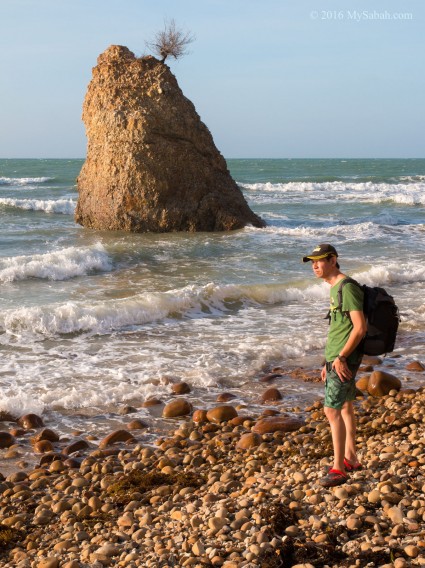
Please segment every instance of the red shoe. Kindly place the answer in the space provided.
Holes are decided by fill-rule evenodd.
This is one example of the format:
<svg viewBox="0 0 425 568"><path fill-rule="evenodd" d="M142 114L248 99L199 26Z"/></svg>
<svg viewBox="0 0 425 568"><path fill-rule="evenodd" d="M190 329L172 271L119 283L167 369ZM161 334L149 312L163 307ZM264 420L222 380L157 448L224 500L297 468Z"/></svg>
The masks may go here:
<svg viewBox="0 0 425 568"><path fill-rule="evenodd" d="M350 463L345 457L344 460L344 466L346 470L346 471L350 472L351 471L359 471L363 469L362 464L358 462L355 464Z"/></svg>
<svg viewBox="0 0 425 568"><path fill-rule="evenodd" d="M347 475L343 472L339 470L335 469L330 469L327 475L326 475L318 482L324 487L332 487L340 485L347 481Z"/></svg>

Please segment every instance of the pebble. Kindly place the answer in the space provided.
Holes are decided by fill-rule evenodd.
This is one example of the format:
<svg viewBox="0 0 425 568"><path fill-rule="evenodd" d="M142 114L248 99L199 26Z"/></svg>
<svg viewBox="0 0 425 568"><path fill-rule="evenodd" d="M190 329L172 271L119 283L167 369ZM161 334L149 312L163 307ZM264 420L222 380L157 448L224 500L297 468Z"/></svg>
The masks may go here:
<svg viewBox="0 0 425 568"><path fill-rule="evenodd" d="M81 448L82 456L74 456L74 468L70 468L65 455L66 440L50 441L56 449L42 456L41 465L32 471L26 466L5 478L0 475L1 517L3 526L24 531L22 540L0 552L0 565L23 568L58 566L65 568L113 566L129 568L167 566L226 566L230 568L260 568L264 553L272 554L290 538L297 542L292 566L314 566L320 559L304 564L295 556L308 542L312 551L331 546L344 551L354 566L361 566L360 552L372 555L391 548L407 557L393 559L393 568L404 568L419 565L425 546L421 533L425 516L425 488L420 467L425 464L425 423L422 416L425 394L425 389L413 393L393 392L381 399L366 398L357 402L359 451L365 470L351 474L347 484L326 490L317 484L332 451L329 428L320 403L312 405L305 420L298 419L296 430L284 432L277 430L263 433L252 431L264 418L291 419L282 413L254 418L229 406L231 419L213 418L213 422L207 422L208 410L197 410L179 422L178 429L153 444L145 445L126 436L100 449ZM120 493L120 484L127 477L136 480ZM379 461L379 455L392 455L390 462ZM327 560L330 568L338 568L331 555ZM148 473L151 485L140 485ZM277 531L271 520L277 510ZM245 449L240 447L240 440L248 442ZM42 430L34 435L44 440ZM87 434L80 432L81 439L88 439ZM415 469L410 465L414 460L419 464ZM30 444L24 437L20 444ZM340 535L334 543L335 530Z"/></svg>

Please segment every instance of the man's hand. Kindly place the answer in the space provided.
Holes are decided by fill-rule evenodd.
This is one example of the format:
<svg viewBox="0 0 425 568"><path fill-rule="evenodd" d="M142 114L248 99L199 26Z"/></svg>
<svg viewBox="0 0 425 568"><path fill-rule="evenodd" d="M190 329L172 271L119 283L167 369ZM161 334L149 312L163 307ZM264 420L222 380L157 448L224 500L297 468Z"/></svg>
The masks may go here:
<svg viewBox="0 0 425 568"><path fill-rule="evenodd" d="M342 382L346 382L350 380L351 379L353 375L346 362L347 361L342 361L338 358L336 359L335 359L332 366L335 371Z"/></svg>
<svg viewBox="0 0 425 568"><path fill-rule="evenodd" d="M326 380L326 373L327 375L326 365L324 365L323 369L322 367L321 375L321 379L324 383Z"/></svg>

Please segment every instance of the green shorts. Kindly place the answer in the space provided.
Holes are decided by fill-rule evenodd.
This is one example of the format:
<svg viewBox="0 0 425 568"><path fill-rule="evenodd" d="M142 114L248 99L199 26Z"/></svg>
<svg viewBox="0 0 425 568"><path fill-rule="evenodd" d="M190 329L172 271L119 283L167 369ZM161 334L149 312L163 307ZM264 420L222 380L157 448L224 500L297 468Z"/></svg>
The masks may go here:
<svg viewBox="0 0 425 568"><path fill-rule="evenodd" d="M343 383L337 374L333 369L326 373L325 391L324 406L336 409L341 409L345 402L355 400L356 396L356 385L355 378L359 365L353 365L349 364L349 369L353 372L353 378Z"/></svg>

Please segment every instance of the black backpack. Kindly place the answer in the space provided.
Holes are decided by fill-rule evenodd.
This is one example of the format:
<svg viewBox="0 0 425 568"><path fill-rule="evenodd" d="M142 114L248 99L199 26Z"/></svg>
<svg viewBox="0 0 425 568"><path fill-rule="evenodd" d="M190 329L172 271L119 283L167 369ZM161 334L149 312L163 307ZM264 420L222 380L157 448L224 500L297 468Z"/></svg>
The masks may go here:
<svg viewBox="0 0 425 568"><path fill-rule="evenodd" d="M366 335L359 346L363 353L369 355L380 355L392 352L394 349L398 327L400 321L399 310L392 296L387 293L385 289L378 287L370 287L366 285L362 285L352 278L347 277L340 284L337 295L339 309L342 309L342 293L344 285L348 283L352 283L360 287L364 293L364 299L363 310L367 324L367 330Z"/></svg>

